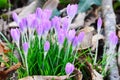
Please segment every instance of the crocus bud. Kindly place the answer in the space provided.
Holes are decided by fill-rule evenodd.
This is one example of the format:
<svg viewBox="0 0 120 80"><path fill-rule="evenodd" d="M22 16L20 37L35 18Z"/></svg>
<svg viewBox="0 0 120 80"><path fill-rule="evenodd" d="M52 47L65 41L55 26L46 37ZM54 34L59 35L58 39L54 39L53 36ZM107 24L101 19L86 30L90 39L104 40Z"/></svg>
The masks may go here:
<svg viewBox="0 0 120 80"><path fill-rule="evenodd" d="M36 14L35 12L37 18L41 19L42 13L42 9L41 8L37 8L36 10Z"/></svg>
<svg viewBox="0 0 120 80"><path fill-rule="evenodd" d="M62 45L65 39L65 31L61 29L60 29L58 33L58 43Z"/></svg>
<svg viewBox="0 0 120 80"><path fill-rule="evenodd" d="M21 20L19 24L19 27L22 32L25 32L27 29L27 20L28 19L25 18L21 19Z"/></svg>
<svg viewBox="0 0 120 80"><path fill-rule="evenodd" d="M13 11L12 16L13 20L18 24L19 24L19 19L18 15L14 12Z"/></svg>
<svg viewBox="0 0 120 80"><path fill-rule="evenodd" d="M60 28L61 22L60 23L61 18L56 16L53 18L52 17L52 22L51 22L53 27L54 27L57 32Z"/></svg>
<svg viewBox="0 0 120 80"><path fill-rule="evenodd" d="M45 9L43 10L42 19L50 19L50 18L52 14L52 10Z"/></svg>
<svg viewBox="0 0 120 80"><path fill-rule="evenodd" d="M73 30L69 30L67 36L68 41L71 42L72 42L74 38L76 33L74 28Z"/></svg>
<svg viewBox="0 0 120 80"><path fill-rule="evenodd" d="M65 69L66 74L70 74L69 75L73 72L75 68L73 64L69 63L67 63Z"/></svg>
<svg viewBox="0 0 120 80"><path fill-rule="evenodd" d="M102 20L101 17L99 17L97 23L97 31L100 32L102 24Z"/></svg>
<svg viewBox="0 0 120 80"><path fill-rule="evenodd" d="M38 24L36 30L37 33L40 38L43 33L43 26L40 24Z"/></svg>
<svg viewBox="0 0 120 80"><path fill-rule="evenodd" d="M78 6L79 5L75 4L70 5L70 3L67 7L67 13L69 17L73 18L76 14L78 10Z"/></svg>
<svg viewBox="0 0 120 80"><path fill-rule="evenodd" d="M11 33L12 38L15 42L19 42L20 38L20 33L18 29L17 28L15 29L11 29L10 33Z"/></svg>
<svg viewBox="0 0 120 80"><path fill-rule="evenodd" d="M78 38L79 37L75 36L72 43L73 47L76 47L78 44Z"/></svg>
<svg viewBox="0 0 120 80"><path fill-rule="evenodd" d="M51 27L51 21L49 20L43 19L45 20L42 20L40 24L43 26L44 32L47 31L49 31Z"/></svg>
<svg viewBox="0 0 120 80"><path fill-rule="evenodd" d="M78 36L78 42L81 43L84 37L85 33L84 32L80 32Z"/></svg>
<svg viewBox="0 0 120 80"><path fill-rule="evenodd" d="M66 16L64 19L63 17L62 23L62 27L64 30L68 30L69 22L69 20Z"/></svg>
<svg viewBox="0 0 120 80"><path fill-rule="evenodd" d="M116 45L118 42L118 37L117 37L115 32L111 32L109 36L109 40L111 44L116 46Z"/></svg>
<svg viewBox="0 0 120 80"><path fill-rule="evenodd" d="M47 52L49 50L50 46L50 45L49 41L46 41L44 45L44 51Z"/></svg>
<svg viewBox="0 0 120 80"><path fill-rule="evenodd" d="M28 52L29 45L26 41L25 43L23 43L22 47L23 45L23 49L25 53L26 56Z"/></svg>

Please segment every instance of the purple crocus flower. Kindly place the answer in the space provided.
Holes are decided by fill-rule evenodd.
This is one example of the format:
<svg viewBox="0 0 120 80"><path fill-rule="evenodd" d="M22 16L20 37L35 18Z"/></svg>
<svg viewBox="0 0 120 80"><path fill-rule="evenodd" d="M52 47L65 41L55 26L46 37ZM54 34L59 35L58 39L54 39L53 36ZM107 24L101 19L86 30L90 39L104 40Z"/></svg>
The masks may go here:
<svg viewBox="0 0 120 80"><path fill-rule="evenodd" d="M50 46L50 45L49 41L46 41L44 45L44 51L47 52L49 50Z"/></svg>
<svg viewBox="0 0 120 80"><path fill-rule="evenodd" d="M52 17L52 22L51 22L53 27L54 27L57 32L59 31L61 23L61 18L56 16L53 18Z"/></svg>
<svg viewBox="0 0 120 80"><path fill-rule="evenodd" d="M67 13L69 17L73 18L76 14L78 9L78 5L76 4L74 4L70 5L70 3L67 7Z"/></svg>
<svg viewBox="0 0 120 80"><path fill-rule="evenodd" d="M35 12L37 18L41 19L42 13L43 12L41 8L37 8L36 10L36 14Z"/></svg>
<svg viewBox="0 0 120 80"><path fill-rule="evenodd" d="M32 26L32 22L34 21L36 17L35 18L35 14L29 14L26 19L27 19L27 26L30 27Z"/></svg>
<svg viewBox="0 0 120 80"><path fill-rule="evenodd" d="M21 20L19 24L20 29L23 33L24 32L27 30L27 20L28 19L25 18L21 19Z"/></svg>
<svg viewBox="0 0 120 80"><path fill-rule="evenodd" d="M62 29L60 29L58 33L58 40L59 44L61 44L62 45L65 39L65 35L66 35L64 30Z"/></svg>
<svg viewBox="0 0 120 80"><path fill-rule="evenodd" d="M80 32L78 36L78 40L80 44L81 43L85 35L85 33L84 32Z"/></svg>
<svg viewBox="0 0 120 80"><path fill-rule="evenodd" d="M75 68L74 65L68 62L66 65L65 70L66 74L70 74L69 75L73 72Z"/></svg>
<svg viewBox="0 0 120 80"><path fill-rule="evenodd" d="M71 42L72 42L74 38L76 33L74 28L73 30L69 30L67 36L68 41Z"/></svg>
<svg viewBox="0 0 120 80"><path fill-rule="evenodd" d="M72 44L75 48L78 44L78 37L76 35L73 40Z"/></svg>
<svg viewBox="0 0 120 80"><path fill-rule="evenodd" d="M97 30L99 33L102 25L102 21L101 17L99 17L97 23Z"/></svg>
<svg viewBox="0 0 120 80"><path fill-rule="evenodd" d="M22 47L23 45L23 49L26 55L28 52L29 45L26 41L25 43L23 43Z"/></svg>
<svg viewBox="0 0 120 80"><path fill-rule="evenodd" d="M32 29L36 29L37 28L39 23L38 19L33 19L31 23L31 24L30 28Z"/></svg>
<svg viewBox="0 0 120 80"><path fill-rule="evenodd" d="M42 19L50 19L50 18L52 14L52 10L44 9L42 15Z"/></svg>
<svg viewBox="0 0 120 80"><path fill-rule="evenodd" d="M64 19L63 17L62 23L62 27L64 30L68 30L69 20L66 16Z"/></svg>
<svg viewBox="0 0 120 80"><path fill-rule="evenodd" d="M14 12L13 11L12 16L13 20L18 24L19 24L19 19L18 15Z"/></svg>
<svg viewBox="0 0 120 80"><path fill-rule="evenodd" d="M37 33L39 37L43 34L43 26L40 24L38 24L36 30Z"/></svg>
<svg viewBox="0 0 120 80"><path fill-rule="evenodd" d="M115 32L111 32L109 38L109 40L112 45L116 45L118 42L118 38Z"/></svg>
<svg viewBox="0 0 120 80"><path fill-rule="evenodd" d="M20 33L18 29L17 28L15 29L11 29L10 33L11 33L12 38L15 42L19 42L20 38Z"/></svg>
<svg viewBox="0 0 120 80"><path fill-rule="evenodd" d="M48 20L45 19L41 21L41 25L43 26L44 31L49 31L51 27L51 22L52 21Z"/></svg>

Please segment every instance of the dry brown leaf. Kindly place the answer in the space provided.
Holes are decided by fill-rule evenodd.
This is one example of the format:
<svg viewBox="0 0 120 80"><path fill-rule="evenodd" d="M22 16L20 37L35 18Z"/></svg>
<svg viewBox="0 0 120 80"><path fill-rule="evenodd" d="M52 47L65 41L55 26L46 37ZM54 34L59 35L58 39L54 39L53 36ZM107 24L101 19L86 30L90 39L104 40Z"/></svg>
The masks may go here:
<svg viewBox="0 0 120 80"><path fill-rule="evenodd" d="M21 63L18 63L12 66L8 69L4 71L0 71L0 80L7 80L5 79L9 76L7 75L12 72L17 70L21 65Z"/></svg>
<svg viewBox="0 0 120 80"><path fill-rule="evenodd" d="M86 27L80 30L81 33L82 31L86 33L85 34L83 41L82 40L80 47L81 45L82 49L86 49L92 46L92 42L93 32L94 28L92 27Z"/></svg>
<svg viewBox="0 0 120 80"><path fill-rule="evenodd" d="M104 36L100 34L97 34L93 36L92 39L92 50L95 50L96 46L98 40L103 39L104 41L105 37Z"/></svg>
<svg viewBox="0 0 120 80"><path fill-rule="evenodd" d="M90 72L92 79L93 80L103 80L103 76L100 74L94 69L93 68L91 63L86 62L88 68Z"/></svg>
<svg viewBox="0 0 120 80"><path fill-rule="evenodd" d="M29 76L21 79L18 80L35 80L33 77Z"/></svg>
<svg viewBox="0 0 120 80"><path fill-rule="evenodd" d="M70 76L66 75L64 76L32 76L34 77L31 76L20 79L18 80L53 80L51 79L58 80L64 80L68 78Z"/></svg>
<svg viewBox="0 0 120 80"><path fill-rule="evenodd" d="M83 75L81 71L75 68L74 72L75 74L75 79L78 80L82 80L83 76Z"/></svg>
<svg viewBox="0 0 120 80"><path fill-rule="evenodd" d="M43 5L43 9L48 9L52 10L56 9L59 3L59 0L49 0Z"/></svg>

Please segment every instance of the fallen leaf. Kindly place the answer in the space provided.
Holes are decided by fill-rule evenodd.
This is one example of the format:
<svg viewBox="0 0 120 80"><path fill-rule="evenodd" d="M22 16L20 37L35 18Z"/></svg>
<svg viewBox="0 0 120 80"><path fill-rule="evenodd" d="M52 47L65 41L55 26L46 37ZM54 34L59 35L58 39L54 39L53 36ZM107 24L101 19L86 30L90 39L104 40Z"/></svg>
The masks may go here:
<svg viewBox="0 0 120 80"><path fill-rule="evenodd" d="M56 9L59 3L59 0L49 0L44 4L42 9L48 9L52 10Z"/></svg>
<svg viewBox="0 0 120 80"><path fill-rule="evenodd" d="M92 39L92 50L95 50L96 46L98 40L103 39L104 41L105 37L104 36L100 34L97 34L93 36Z"/></svg>

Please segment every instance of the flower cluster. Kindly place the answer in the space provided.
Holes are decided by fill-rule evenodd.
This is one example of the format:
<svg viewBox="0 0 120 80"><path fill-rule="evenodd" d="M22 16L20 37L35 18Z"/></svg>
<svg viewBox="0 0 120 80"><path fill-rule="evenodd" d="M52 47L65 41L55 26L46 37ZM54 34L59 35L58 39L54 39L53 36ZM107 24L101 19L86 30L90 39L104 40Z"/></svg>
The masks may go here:
<svg viewBox="0 0 120 80"><path fill-rule="evenodd" d="M19 29L11 29L11 35L14 41L18 46L20 42L21 41L22 43L23 45L24 55L20 55L22 56L26 56L27 59L24 60L28 60L28 65L26 65L26 67L28 66L28 70L35 70L31 67L33 67L32 62L34 63L38 63L40 65L37 65L33 66L39 68L39 73L42 74L48 74L50 73L48 72L42 73L42 68L45 72L46 69L51 72L52 72L51 69L53 69L53 71L54 72L49 74L58 74L58 70L63 69L62 67L64 67L64 68L63 72L65 69L66 74L70 74L73 72L74 68L74 64L70 64L72 63L74 59L73 52L76 49L74 48L78 48L84 37L84 32L80 32L77 36L75 29L69 30L69 26L71 23L71 18L73 18L77 13L78 6L76 4L74 5L69 5L67 6L67 10L68 18L67 16L63 18L56 16L55 16L52 18L51 19L52 11L47 9L43 10L41 8L37 8L35 13L31 14L24 18L20 19L19 18L16 13L13 13L13 18L15 22L19 25ZM32 60L31 57L33 57L35 60ZM32 76L32 73L31 72L27 72L30 73ZM54 68L58 66L60 67L56 68ZM20 41L20 36L21 38L21 40ZM50 67L51 68L49 69L48 67ZM57 63L54 62L58 61L57 62ZM44 56L44 60L43 58ZM30 59L30 63L29 61ZM66 64L66 68L65 66ZM73 50L70 50L71 49ZM57 73L54 73L55 72Z"/></svg>

